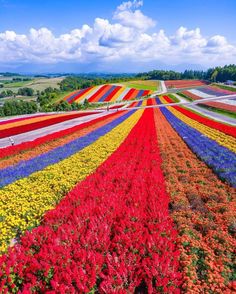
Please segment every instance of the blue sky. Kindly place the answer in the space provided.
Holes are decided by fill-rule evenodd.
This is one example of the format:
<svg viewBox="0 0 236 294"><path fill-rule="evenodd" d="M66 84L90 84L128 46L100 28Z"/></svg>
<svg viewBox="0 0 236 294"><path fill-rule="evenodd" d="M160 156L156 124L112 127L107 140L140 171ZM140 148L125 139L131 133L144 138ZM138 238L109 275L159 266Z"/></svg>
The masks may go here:
<svg viewBox="0 0 236 294"><path fill-rule="evenodd" d="M44 0L0 0L0 70L43 71L114 71L118 72L148 70L153 68L182 69L186 67L199 68L205 68L209 66L222 65L236 60L236 36L235 32L236 22L236 0L217 1L209 0L171 0L167 0L100 1L96 0L82 1L69 0L65 1Z"/></svg>

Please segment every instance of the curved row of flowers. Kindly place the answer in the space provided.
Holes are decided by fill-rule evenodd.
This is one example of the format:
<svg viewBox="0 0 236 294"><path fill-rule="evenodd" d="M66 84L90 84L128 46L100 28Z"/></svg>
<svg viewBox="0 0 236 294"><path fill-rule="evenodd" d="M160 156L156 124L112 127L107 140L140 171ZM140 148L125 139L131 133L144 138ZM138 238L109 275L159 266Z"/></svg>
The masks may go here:
<svg viewBox="0 0 236 294"><path fill-rule="evenodd" d="M155 120L162 160L162 167L168 192L171 198L169 205L171 214L177 226L179 236L178 240L178 244L180 252L180 264L184 282L182 286L183 292L188 293L232 293L236 290L235 277L235 260L236 236L234 228L236 220L236 191L226 183L222 183L212 171L200 160L191 151L166 120L159 110L155 110Z"/></svg>
<svg viewBox="0 0 236 294"><path fill-rule="evenodd" d="M227 125L223 123L216 121L213 120L206 117L204 117L196 113L192 112L192 111L179 106L173 106L173 108L177 110L186 116L197 121L198 122L207 126L213 128L226 134L231 136L236 137L236 127L234 126ZM163 96L164 99L169 103L173 103L174 101L168 96Z"/></svg>
<svg viewBox="0 0 236 294"><path fill-rule="evenodd" d="M80 151L61 161L56 164L49 165L41 171L35 172L29 176L4 187L0 191L0 213L1 217L0 226L0 252L4 252L7 248L12 238L16 236L18 231L23 232L39 224L45 211L52 209L72 187L92 172L110 155L114 152L140 118L142 110L132 114L133 110L129 115L122 116L122 119L116 120L116 124L109 125L110 132L100 133L101 137L97 139L94 143L84 148Z"/></svg>
<svg viewBox="0 0 236 294"><path fill-rule="evenodd" d="M0 159L0 170L23 161L26 161L42 154L50 151L54 149L70 142L71 141L82 137L101 127L102 127L124 114L125 113L115 113L111 115L104 117L100 117L96 119L74 127L65 130L69 132L64 132L64 130L53 133L42 138L43 139L39 138L32 142L26 142L18 148L25 147L20 153L16 154Z"/></svg>
<svg viewBox="0 0 236 294"><path fill-rule="evenodd" d="M164 180L161 169L161 160L158 149L156 132L154 123L153 110L146 110L144 114L120 147L91 175L78 185L60 202L56 208L45 215L42 225L27 234L21 240L21 244L17 245L0 259L1 291L17 291L21 293L54 291L58 293L82 293L99 291L101 293L120 293L149 292L178 293L182 280L178 269L179 265L179 253L176 247L177 233L168 212L168 204L169 200L163 184ZM115 137L110 135L109 140L103 143L111 144ZM140 117L140 113L136 113L136 119Z"/></svg>
<svg viewBox="0 0 236 294"><path fill-rule="evenodd" d="M77 152L88 146L94 142L100 137L105 135L118 125L124 121L135 112L133 111L127 113L107 124L97 129L82 137L73 140L63 145L25 161L20 162L12 166L0 170L0 187L3 187L19 179L26 177L35 172L43 169L50 165L57 163L71 156Z"/></svg>
<svg viewBox="0 0 236 294"><path fill-rule="evenodd" d="M74 113L54 115L53 115L45 117L34 118L30 119L23 123L23 121L18 122L10 124L0 126L0 138L3 138L34 130L38 129L52 125L69 120L93 114L96 114L93 112L83 112L79 113Z"/></svg>
<svg viewBox="0 0 236 294"><path fill-rule="evenodd" d="M236 151L236 138L231 136L232 135L227 135L221 131L203 124L203 123L199 122L196 120L191 118L185 114L183 114L181 110L176 110L176 107L172 107L168 108L173 114L186 124L200 132L201 134L213 140L219 144L223 146L228 148L230 150L235 153ZM160 98L160 102L164 102L164 98ZM233 132L234 127L230 127ZM214 124L214 121L211 122Z"/></svg>
<svg viewBox="0 0 236 294"><path fill-rule="evenodd" d="M225 147L220 145L215 141L205 136L199 131L183 122L182 119L177 118L177 116L171 112L175 112L170 108L162 107L161 110L164 115L171 125L178 133L181 137L187 144L191 150L209 166L214 170L214 171L222 180L227 181L234 187L236 187L236 154ZM161 103L160 102L159 98L157 98L157 103Z"/></svg>

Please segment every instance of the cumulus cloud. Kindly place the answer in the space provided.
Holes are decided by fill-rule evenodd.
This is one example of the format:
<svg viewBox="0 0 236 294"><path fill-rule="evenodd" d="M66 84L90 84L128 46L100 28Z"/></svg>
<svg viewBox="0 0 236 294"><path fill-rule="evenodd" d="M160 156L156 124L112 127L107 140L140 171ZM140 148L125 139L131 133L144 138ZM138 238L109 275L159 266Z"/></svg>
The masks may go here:
<svg viewBox="0 0 236 294"><path fill-rule="evenodd" d="M112 62L120 62L120 64L126 64L138 62L155 62L159 61L169 64L176 64L184 62L195 63L199 63L205 65L212 65L218 61L231 62L236 58L236 46L229 43L224 36L218 35L207 37L202 34L200 28L190 29L180 26L172 35L167 35L163 29L156 30L156 22L141 11L143 5L143 1L136 0L121 3L116 9L111 20L99 18L96 18L92 26L85 24L80 28L76 28L65 34L57 36L50 30L44 27L39 29L32 28L25 34L19 34L13 31L7 31L0 33L0 64L22 64L26 63L49 64L55 64L61 62L67 62L85 64L91 64L95 63L108 64L112 70ZM128 69L124 67L124 72Z"/></svg>
<svg viewBox="0 0 236 294"><path fill-rule="evenodd" d="M142 6L143 5L143 1L136 1L134 0L133 2L129 1L128 2L124 2L119 6L118 6L113 18L115 20L116 20L124 26L136 28L138 30L145 31L150 28L155 26L155 21L150 18L149 17L144 15L138 8Z"/></svg>

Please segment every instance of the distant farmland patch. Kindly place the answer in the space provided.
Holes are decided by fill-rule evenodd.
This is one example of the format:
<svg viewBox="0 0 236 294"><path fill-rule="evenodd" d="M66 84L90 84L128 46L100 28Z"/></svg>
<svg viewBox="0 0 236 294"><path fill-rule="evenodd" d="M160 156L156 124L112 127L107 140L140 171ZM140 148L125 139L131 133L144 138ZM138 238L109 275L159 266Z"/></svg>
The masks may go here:
<svg viewBox="0 0 236 294"><path fill-rule="evenodd" d="M148 90L157 91L159 88L159 81L157 80L139 80L135 81L123 82L122 84L126 85L127 87L134 88L140 90Z"/></svg>

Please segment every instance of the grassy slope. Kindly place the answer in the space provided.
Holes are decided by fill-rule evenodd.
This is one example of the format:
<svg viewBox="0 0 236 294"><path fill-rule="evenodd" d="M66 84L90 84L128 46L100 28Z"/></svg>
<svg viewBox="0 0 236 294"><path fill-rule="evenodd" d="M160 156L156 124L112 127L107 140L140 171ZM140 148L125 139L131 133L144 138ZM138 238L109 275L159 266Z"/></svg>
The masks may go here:
<svg viewBox="0 0 236 294"><path fill-rule="evenodd" d="M159 88L159 81L155 80L139 80L135 81L125 82L121 83L128 87L133 88L140 90L148 90L157 91Z"/></svg>
<svg viewBox="0 0 236 294"><path fill-rule="evenodd" d="M36 91L38 91L36 90L42 91L49 87L55 88L59 88L59 87L58 83L63 80L63 77L59 77L61 78L37 78L33 80L29 81L25 81L7 84L2 88L0 90L11 90L15 92L17 92L19 88L26 87L31 88Z"/></svg>

